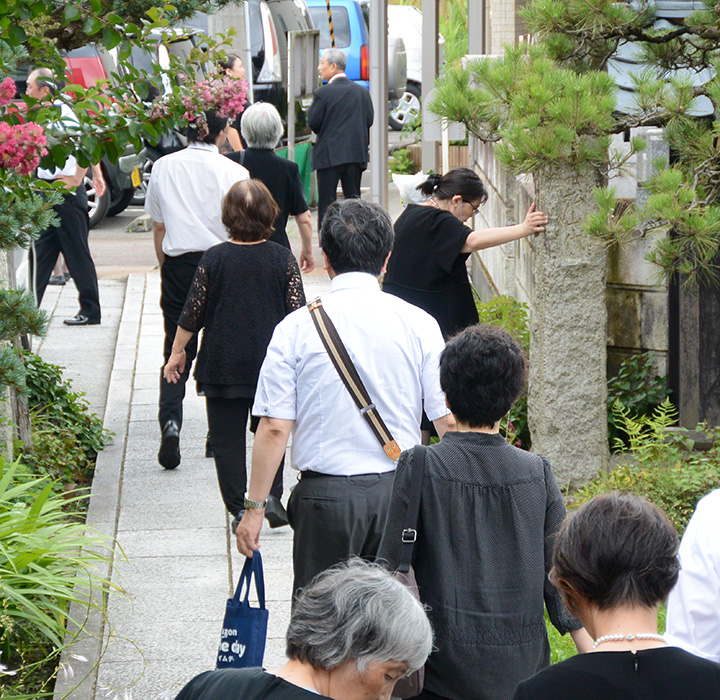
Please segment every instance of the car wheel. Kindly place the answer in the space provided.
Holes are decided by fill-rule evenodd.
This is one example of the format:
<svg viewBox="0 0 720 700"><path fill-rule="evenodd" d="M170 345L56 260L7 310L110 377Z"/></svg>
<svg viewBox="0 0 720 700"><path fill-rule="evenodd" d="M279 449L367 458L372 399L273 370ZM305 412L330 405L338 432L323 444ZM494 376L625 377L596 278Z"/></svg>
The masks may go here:
<svg viewBox="0 0 720 700"><path fill-rule="evenodd" d="M144 163L141 173L141 183L134 191L134 195L131 203L135 206L143 206L153 164L153 160L149 158Z"/></svg>
<svg viewBox="0 0 720 700"><path fill-rule="evenodd" d="M102 197L98 197L93 182L92 178L86 175L84 179L84 185L87 193L88 201L89 226L92 228L101 222L106 216L110 203L110 195L108 186Z"/></svg>
<svg viewBox="0 0 720 700"><path fill-rule="evenodd" d="M408 82L405 91L398 101L397 107L390 112L388 118L389 125L392 130L399 131L405 126L411 124L421 116L421 88L419 84Z"/></svg>
<svg viewBox="0 0 720 700"><path fill-rule="evenodd" d="M125 210L134 199L135 192L136 188L131 187L121 191L121 196L118 201L111 204L108 209L107 214L108 217L113 217Z"/></svg>

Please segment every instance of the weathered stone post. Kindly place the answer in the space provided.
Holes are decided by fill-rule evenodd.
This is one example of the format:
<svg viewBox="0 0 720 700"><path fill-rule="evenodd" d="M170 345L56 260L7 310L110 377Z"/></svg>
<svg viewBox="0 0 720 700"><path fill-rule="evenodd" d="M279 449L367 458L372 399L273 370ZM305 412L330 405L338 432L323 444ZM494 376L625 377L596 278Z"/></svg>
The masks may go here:
<svg viewBox="0 0 720 700"><path fill-rule="evenodd" d="M578 173L567 168L545 171L534 176L539 208L549 214L550 222L545 232L533 240L533 276L529 384L529 419L533 451L548 458L561 488L572 482L586 480L608 465L606 351L606 253L603 243L592 238L582 230L582 224L596 205L591 191L602 184L599 172L594 167Z"/></svg>

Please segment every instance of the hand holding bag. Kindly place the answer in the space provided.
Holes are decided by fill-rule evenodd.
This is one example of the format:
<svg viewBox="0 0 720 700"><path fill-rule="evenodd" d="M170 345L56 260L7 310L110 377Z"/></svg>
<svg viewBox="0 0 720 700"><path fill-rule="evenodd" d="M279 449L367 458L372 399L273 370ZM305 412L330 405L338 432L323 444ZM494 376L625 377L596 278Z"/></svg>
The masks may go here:
<svg viewBox="0 0 720 700"><path fill-rule="evenodd" d="M265 593L261 552L255 551L253 558L246 558L233 598L227 599L226 610L217 657L216 668L245 668L262 666L267 634L268 617L269 613L265 606ZM253 577L260 607L251 607L249 603L250 588Z"/></svg>
<svg viewBox="0 0 720 700"><path fill-rule="evenodd" d="M410 477L410 491L406 516L403 529L401 534L402 546L401 554L397 569L393 574L395 578L403 583L412 593L420 601L419 591L412 564L412 554L417 535L417 525L425 466L425 458L426 450L424 446L418 445L413 448L413 467ZM420 668L396 683L392 693L392 698L412 698L421 693L424 685L424 668Z"/></svg>

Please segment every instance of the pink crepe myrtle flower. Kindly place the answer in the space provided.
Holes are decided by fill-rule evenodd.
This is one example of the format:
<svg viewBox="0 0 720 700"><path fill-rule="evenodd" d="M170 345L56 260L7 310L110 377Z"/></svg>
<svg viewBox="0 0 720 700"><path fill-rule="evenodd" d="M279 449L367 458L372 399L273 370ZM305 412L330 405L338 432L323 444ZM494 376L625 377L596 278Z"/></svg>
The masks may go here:
<svg viewBox="0 0 720 700"><path fill-rule="evenodd" d="M4 107L11 103L15 96L16 92L16 85L14 81L11 77L6 77L0 84L0 107Z"/></svg>
<svg viewBox="0 0 720 700"><path fill-rule="evenodd" d="M12 126L4 122L0 122L0 167L14 169L21 175L29 175L38 165L41 157L47 153L46 145L47 141L43 129L38 124L31 122Z"/></svg>

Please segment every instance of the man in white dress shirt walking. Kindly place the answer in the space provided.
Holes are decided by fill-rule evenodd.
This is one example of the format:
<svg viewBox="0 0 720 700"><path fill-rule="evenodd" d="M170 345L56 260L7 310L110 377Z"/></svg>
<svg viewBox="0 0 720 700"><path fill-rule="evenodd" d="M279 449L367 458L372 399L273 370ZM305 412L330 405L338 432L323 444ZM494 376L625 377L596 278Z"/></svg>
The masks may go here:
<svg viewBox="0 0 720 700"><path fill-rule="evenodd" d="M289 314L275 329L260 375L252 414L262 416L255 439L245 515L236 530L238 550L248 557L258 548L265 503L274 475L292 432L292 463L302 474L290 497L287 514L294 531L293 559L295 592L311 580L314 575L351 555L375 558L389 507L395 463L384 451L334 368L306 307ZM439 382L438 360L444 344L437 322L424 311L380 290L377 277L383 272L392 249L393 227L387 214L380 206L354 198L329 206L319 235L326 269L331 279L330 292L322 297L322 305L332 321L382 419L401 449L408 449L420 442L420 424L423 408L442 436L451 420Z"/></svg>
<svg viewBox="0 0 720 700"><path fill-rule="evenodd" d="M716 489L700 500L683 536L679 551L681 569L678 582L668 598L666 633L669 643L720 664L720 489Z"/></svg>
<svg viewBox="0 0 720 700"><path fill-rule="evenodd" d="M229 239L221 218L221 207L224 196L235 182L249 179L248 170L220 154L218 149L227 141L228 119L219 117L214 111L204 111L207 127L201 131L196 125L188 127L189 148L162 157L154 163L145 200L145 210L153 220L154 243L161 274L161 305L164 321L164 366L169 358L179 319L198 264L205 250ZM197 337L187 343L185 370L176 384L168 383L160 373L159 421L162 433L158 461L165 469L174 469L180 462L179 437L182 424L182 403L192 363L197 351Z"/></svg>

